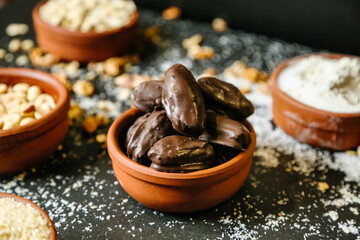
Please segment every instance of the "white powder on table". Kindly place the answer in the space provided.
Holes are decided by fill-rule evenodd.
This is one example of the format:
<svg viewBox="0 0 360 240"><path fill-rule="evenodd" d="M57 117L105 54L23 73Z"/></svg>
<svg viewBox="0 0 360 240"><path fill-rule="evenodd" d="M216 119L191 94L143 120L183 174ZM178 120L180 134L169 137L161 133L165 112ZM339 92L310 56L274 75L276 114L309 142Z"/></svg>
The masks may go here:
<svg viewBox="0 0 360 240"><path fill-rule="evenodd" d="M360 113L360 63L356 58L344 57L340 59L330 59L320 56L315 55L290 62L288 66L281 71L278 77L278 85L281 90L298 101L315 108L320 109L325 111L347 113Z"/></svg>

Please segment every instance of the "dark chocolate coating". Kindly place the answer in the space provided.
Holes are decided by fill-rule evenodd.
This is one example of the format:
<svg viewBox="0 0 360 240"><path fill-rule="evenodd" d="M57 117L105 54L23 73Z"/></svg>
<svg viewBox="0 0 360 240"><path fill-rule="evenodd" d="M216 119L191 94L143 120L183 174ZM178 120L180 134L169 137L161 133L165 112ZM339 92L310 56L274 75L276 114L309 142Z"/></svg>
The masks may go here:
<svg viewBox="0 0 360 240"><path fill-rule="evenodd" d="M170 68L165 72L165 80L162 93L162 102L168 116L175 130L186 135L197 136L201 133L205 125L205 121L206 115L204 101L201 91L192 74L187 68L180 64L176 64Z"/></svg>
<svg viewBox="0 0 360 240"><path fill-rule="evenodd" d="M139 124L146 120L146 119L150 114L151 113L147 113L143 115L139 117L138 117L131 127L128 129L125 141L126 148L127 147L130 140L137 128Z"/></svg>
<svg viewBox="0 0 360 240"><path fill-rule="evenodd" d="M220 80L214 77L203 77L198 80L198 84L203 92L206 99L207 106L212 109L222 114L227 115L231 118L241 121L245 120L249 116L254 113L254 107L252 103L240 92L240 90L231 84Z"/></svg>
<svg viewBox="0 0 360 240"><path fill-rule="evenodd" d="M133 105L139 109L144 112L151 112L156 108L162 107L161 106L162 87L164 82L165 81L153 81L155 80L151 81L144 82L138 85L135 89L133 93L134 98L133 101Z"/></svg>
<svg viewBox="0 0 360 240"><path fill-rule="evenodd" d="M249 145L251 141L250 133L246 126L238 121L229 118L223 115L218 114L213 111L207 111L206 127L202 134L199 137L199 139L205 141L222 145L242 150L246 149Z"/></svg>
<svg viewBox="0 0 360 240"><path fill-rule="evenodd" d="M155 143L150 149L148 153L148 156L152 162L152 165L150 167L156 170L167 172L186 172L199 170L209 168L215 164L214 159L214 152L213 148L209 143L200 141L199 140L188 137L176 135L172 135L163 138Z"/></svg>
<svg viewBox="0 0 360 240"><path fill-rule="evenodd" d="M166 115L165 110L161 111L155 111L148 115L144 121L142 121L131 131L132 135L129 139L127 147L127 153L129 157L135 162L142 163L147 160L147 153L150 148L157 141L173 132L171 125L171 123Z"/></svg>

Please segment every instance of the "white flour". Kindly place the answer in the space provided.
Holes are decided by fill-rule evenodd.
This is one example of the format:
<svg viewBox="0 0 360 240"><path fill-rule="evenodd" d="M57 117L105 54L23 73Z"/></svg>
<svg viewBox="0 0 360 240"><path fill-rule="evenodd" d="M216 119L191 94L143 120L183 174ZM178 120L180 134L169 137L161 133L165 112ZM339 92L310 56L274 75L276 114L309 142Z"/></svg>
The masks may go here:
<svg viewBox="0 0 360 240"><path fill-rule="evenodd" d="M278 78L278 84L280 89L295 99L303 103L318 109L332 112L355 113L360 112L360 62L355 58L344 57L338 60L325 58L320 56L313 56L291 62L288 67L281 71Z"/></svg>

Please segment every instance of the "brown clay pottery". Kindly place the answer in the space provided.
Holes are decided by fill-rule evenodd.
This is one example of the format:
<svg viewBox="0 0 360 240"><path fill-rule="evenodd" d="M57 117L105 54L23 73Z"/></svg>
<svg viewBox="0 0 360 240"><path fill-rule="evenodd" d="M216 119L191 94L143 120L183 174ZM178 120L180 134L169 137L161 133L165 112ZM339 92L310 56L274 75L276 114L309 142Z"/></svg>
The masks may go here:
<svg viewBox="0 0 360 240"><path fill-rule="evenodd" d="M32 208L33 208L39 212L42 216L42 217L46 219L49 224L50 232L50 236L49 240L57 240L57 235L56 230L52 221L44 210L37 205L31 201L22 197L12 194L4 193L0 192L0 199L3 198L9 198L13 199L18 202L25 204L30 204Z"/></svg>
<svg viewBox="0 0 360 240"><path fill-rule="evenodd" d="M122 54L131 49L135 42L137 30L139 15L138 11L136 11L130 23L123 27L104 32L100 32L90 31L85 33L78 31L70 31L62 27L56 26L52 26L42 20L39 14L39 8L47 1L40 1L35 7L32 14L34 26L36 34L37 43L44 51L49 52L65 60L76 60L81 62L98 61L102 61L110 57Z"/></svg>
<svg viewBox="0 0 360 240"><path fill-rule="evenodd" d="M0 68L0 82L9 85L13 85L20 82L24 82L33 85L39 86L43 92L50 94L54 99L56 103L55 107L51 112L32 122L26 125L16 127L6 130L0 130L0 175L16 173L38 164L47 159L57 148L64 139L68 129L68 121L67 112L69 108L69 96L67 91L62 84L49 74L36 70L20 68Z"/></svg>
<svg viewBox="0 0 360 240"><path fill-rule="evenodd" d="M299 102L280 90L277 83L277 79L281 71L288 66L289 62L311 56L309 55L305 55L294 58L285 61L275 68L271 75L270 79L272 87L273 109L273 116L274 122L288 134L298 140L313 146L336 150L344 150L356 147L360 144L360 113L337 113L320 110L314 108ZM354 57L354 56L338 54L317 54L321 56L332 59L338 59L344 57Z"/></svg>
<svg viewBox="0 0 360 240"><path fill-rule="evenodd" d="M141 113L137 108L131 108L122 114L112 125L108 133L108 151L112 161L115 174L119 182L126 192L136 200L146 206L150 208L162 211L178 213L199 211L213 207L231 197L243 184L249 173L256 142L256 134L249 123L252 141L247 150L241 153L234 158L220 165L204 170L197 171L189 173L169 173L159 172L130 160L123 151L124 147L124 141L127 130Z"/></svg>

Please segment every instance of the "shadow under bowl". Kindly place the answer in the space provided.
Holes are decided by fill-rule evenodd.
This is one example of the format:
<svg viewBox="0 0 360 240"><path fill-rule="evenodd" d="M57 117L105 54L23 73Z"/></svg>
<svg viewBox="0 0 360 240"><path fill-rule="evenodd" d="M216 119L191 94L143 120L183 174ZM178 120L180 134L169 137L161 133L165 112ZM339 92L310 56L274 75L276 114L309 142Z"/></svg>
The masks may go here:
<svg viewBox="0 0 360 240"><path fill-rule="evenodd" d="M45 22L40 16L39 11L40 7L46 3L46 0L38 3L33 10L32 15L38 45L45 51L53 54L64 60L75 60L80 62L101 61L114 56L120 55L130 50L134 46L137 34L139 15L138 11L135 12L130 22L126 25L122 27L103 32L99 32L91 31L87 32L75 31L71 31L59 26L53 26Z"/></svg>
<svg viewBox="0 0 360 240"><path fill-rule="evenodd" d="M16 127L6 130L0 130L0 175L16 173L37 165L45 160L54 152L64 139L68 130L68 121L67 112L69 108L69 95L67 91L61 83L57 81L54 77L47 73L36 70L21 68L0 68L0 83L4 83L8 85L13 85L17 83L27 83L30 85L35 85L40 87L42 91L50 95L54 98L56 105L52 111L38 119L26 125Z"/></svg>
<svg viewBox="0 0 360 240"><path fill-rule="evenodd" d="M360 113L340 113L324 111L311 107L296 100L281 90L278 85L278 77L282 70L286 68L291 62L314 55L318 55L330 59L339 59L344 57L359 58L351 55L319 53L321 54L312 54L300 56L286 60L275 68L270 77L272 92L273 106L272 110L274 123L284 130L288 134L301 142L317 147L334 150L345 150L354 148L360 145Z"/></svg>
<svg viewBox="0 0 360 240"><path fill-rule="evenodd" d="M43 218L47 220L50 230L50 236L49 240L57 240L57 235L55 227L52 221L46 212L41 208L37 205L31 201L22 197L12 194L4 193L0 192L0 199L3 198L9 198L13 199L18 202L25 204L30 204L32 208L33 208L40 213Z"/></svg>
<svg viewBox="0 0 360 240"><path fill-rule="evenodd" d="M217 205L226 200L236 193L243 184L248 176L250 170L252 159L256 144L256 136L252 127L248 122L252 141L248 148L229 161L217 166L208 169L187 173L168 173L156 171L133 161L126 156L122 149L125 145L124 141L126 133L128 129L141 113L141 111L135 108L131 108L122 114L111 126L108 133L108 152L112 161L114 171L117 178L122 187L129 195L142 204L150 208L166 212L181 213L198 211L210 208Z"/></svg>

